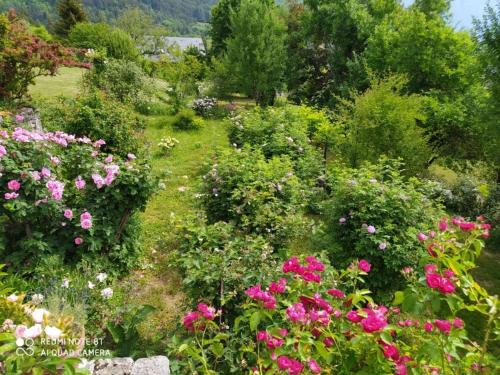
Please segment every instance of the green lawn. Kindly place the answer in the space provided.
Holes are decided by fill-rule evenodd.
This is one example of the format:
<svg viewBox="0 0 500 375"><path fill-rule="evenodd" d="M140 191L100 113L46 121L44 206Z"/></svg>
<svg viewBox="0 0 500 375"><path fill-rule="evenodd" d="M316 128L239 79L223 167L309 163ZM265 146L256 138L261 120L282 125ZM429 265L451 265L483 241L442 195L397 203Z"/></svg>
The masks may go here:
<svg viewBox="0 0 500 375"><path fill-rule="evenodd" d="M43 76L36 79L35 84L30 87L29 93L35 98L52 98L60 96L64 96L73 97L77 95L79 91L79 84L85 70L80 68L72 68L62 67L56 76Z"/></svg>

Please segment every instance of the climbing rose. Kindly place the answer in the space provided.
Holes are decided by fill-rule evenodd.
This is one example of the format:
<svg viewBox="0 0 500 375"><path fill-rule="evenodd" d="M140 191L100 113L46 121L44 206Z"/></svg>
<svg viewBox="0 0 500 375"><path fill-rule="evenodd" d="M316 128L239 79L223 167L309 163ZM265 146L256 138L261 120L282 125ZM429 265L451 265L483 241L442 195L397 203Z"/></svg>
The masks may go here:
<svg viewBox="0 0 500 375"><path fill-rule="evenodd" d="M286 313L287 317L293 322L304 322L306 319L306 311L303 304L301 303L297 303L287 308Z"/></svg>
<svg viewBox="0 0 500 375"><path fill-rule="evenodd" d="M357 311L351 310L346 314L346 318L351 321L351 322L356 323L360 322L363 318L363 317L359 315Z"/></svg>
<svg viewBox="0 0 500 375"><path fill-rule="evenodd" d="M388 359L397 360L399 359L399 352L397 348L394 344L387 344L383 343L383 352L384 356Z"/></svg>
<svg viewBox="0 0 500 375"><path fill-rule="evenodd" d="M464 323L463 320L457 317L458 318L455 318L453 322L453 326L458 329L462 329L464 327Z"/></svg>
<svg viewBox="0 0 500 375"><path fill-rule="evenodd" d="M473 222L464 222L459 224L460 229L464 231L471 231L475 229L476 229L476 224Z"/></svg>
<svg viewBox="0 0 500 375"><path fill-rule="evenodd" d="M418 233L417 235L417 239L422 242L426 240L427 240L428 236L423 233Z"/></svg>
<svg viewBox="0 0 500 375"><path fill-rule="evenodd" d="M371 234L374 234L376 232L376 228L374 226L370 225L367 228L367 232Z"/></svg>
<svg viewBox="0 0 500 375"><path fill-rule="evenodd" d="M439 287L441 282L441 277L439 274L433 273L427 273L426 276L426 282L429 287L433 289L435 289Z"/></svg>
<svg viewBox="0 0 500 375"><path fill-rule="evenodd" d="M78 246L82 244L83 243L83 239L81 237L77 237L74 239L74 243Z"/></svg>
<svg viewBox="0 0 500 375"><path fill-rule="evenodd" d="M372 310L370 309L366 310L368 314L366 318L361 321L361 326L365 332L370 333L376 332L381 330L387 326L387 321L384 315L387 310L384 306L384 308L380 308L376 310Z"/></svg>
<svg viewBox="0 0 500 375"><path fill-rule="evenodd" d="M327 291L328 294L340 299L342 299L346 297L344 293L341 291L337 289L331 289Z"/></svg>
<svg viewBox="0 0 500 375"><path fill-rule="evenodd" d="M183 318L183 324L186 329L191 332L195 331L194 323L200 318L200 314L196 311L191 311L193 312L188 312Z"/></svg>
<svg viewBox="0 0 500 375"><path fill-rule="evenodd" d="M428 322L426 322L423 326L424 330L427 332L431 332L433 331L433 327L432 323Z"/></svg>
<svg viewBox="0 0 500 375"><path fill-rule="evenodd" d="M445 278L440 278L439 287L439 291L444 294L450 294L454 293L456 288L455 286L449 279Z"/></svg>
<svg viewBox="0 0 500 375"><path fill-rule="evenodd" d="M14 192L11 193L5 193L4 196L5 200L8 200L15 199L20 195Z"/></svg>
<svg viewBox="0 0 500 375"><path fill-rule="evenodd" d="M280 294L284 293L286 289L286 285L287 281L285 278L281 278L278 282L271 282L269 289L271 293L276 294Z"/></svg>
<svg viewBox="0 0 500 375"><path fill-rule="evenodd" d="M439 230L443 232L447 230L448 226L448 223L446 219L442 219L442 221L441 219L438 225L439 229Z"/></svg>
<svg viewBox="0 0 500 375"><path fill-rule="evenodd" d="M7 155L7 151L5 147L2 145L0 145L0 158L1 158L6 155Z"/></svg>

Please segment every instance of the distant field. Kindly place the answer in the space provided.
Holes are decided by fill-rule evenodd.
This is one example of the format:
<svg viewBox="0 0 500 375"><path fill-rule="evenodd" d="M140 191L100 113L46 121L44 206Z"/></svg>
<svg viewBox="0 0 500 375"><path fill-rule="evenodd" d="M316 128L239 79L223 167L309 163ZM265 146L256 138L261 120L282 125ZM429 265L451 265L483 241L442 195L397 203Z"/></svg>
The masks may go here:
<svg viewBox="0 0 500 375"><path fill-rule="evenodd" d="M61 95L71 97L76 96L79 90L79 84L85 70L80 68L70 68L62 67L56 76L46 76L37 78L35 84L31 86L29 92L34 97L42 97L47 98L56 97Z"/></svg>

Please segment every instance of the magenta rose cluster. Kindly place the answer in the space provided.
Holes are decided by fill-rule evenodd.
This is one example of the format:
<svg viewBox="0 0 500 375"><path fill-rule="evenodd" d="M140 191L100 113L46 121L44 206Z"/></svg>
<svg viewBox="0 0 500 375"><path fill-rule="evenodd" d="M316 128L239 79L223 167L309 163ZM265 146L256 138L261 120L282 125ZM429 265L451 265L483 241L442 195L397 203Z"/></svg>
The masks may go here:
<svg viewBox="0 0 500 375"><path fill-rule="evenodd" d="M190 332L194 332L198 330L204 330L206 325L206 321L213 321L217 315L216 309L207 305L203 303L199 303L196 311L191 311L186 314L183 319L183 324L186 329Z"/></svg>

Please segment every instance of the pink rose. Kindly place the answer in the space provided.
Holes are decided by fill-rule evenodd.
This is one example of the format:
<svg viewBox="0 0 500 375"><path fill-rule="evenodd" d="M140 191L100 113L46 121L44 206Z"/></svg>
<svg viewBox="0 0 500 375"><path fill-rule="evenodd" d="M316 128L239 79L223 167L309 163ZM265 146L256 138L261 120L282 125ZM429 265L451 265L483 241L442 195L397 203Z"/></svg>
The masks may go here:
<svg viewBox="0 0 500 375"><path fill-rule="evenodd" d="M308 363L309 368L313 374L320 374L321 372L321 368L317 362L313 359L310 359Z"/></svg>
<svg viewBox="0 0 500 375"><path fill-rule="evenodd" d="M371 264L367 261L363 259L359 263L359 269L362 271L367 273L370 272L371 268Z"/></svg>
<svg viewBox="0 0 500 375"><path fill-rule="evenodd" d="M447 320L435 320L434 323L437 329L443 333L445 334L449 334L451 329L451 323Z"/></svg>
<svg viewBox="0 0 500 375"><path fill-rule="evenodd" d="M7 185L9 190L14 191L18 191L21 187L21 183L19 181L15 180L10 180Z"/></svg>
<svg viewBox="0 0 500 375"><path fill-rule="evenodd" d="M70 209L66 209L64 212L64 217L68 219L71 219L73 216L73 211Z"/></svg>
<svg viewBox="0 0 500 375"><path fill-rule="evenodd" d="M83 243L83 239L81 237L77 237L74 239L74 243L78 246L82 244Z"/></svg>

